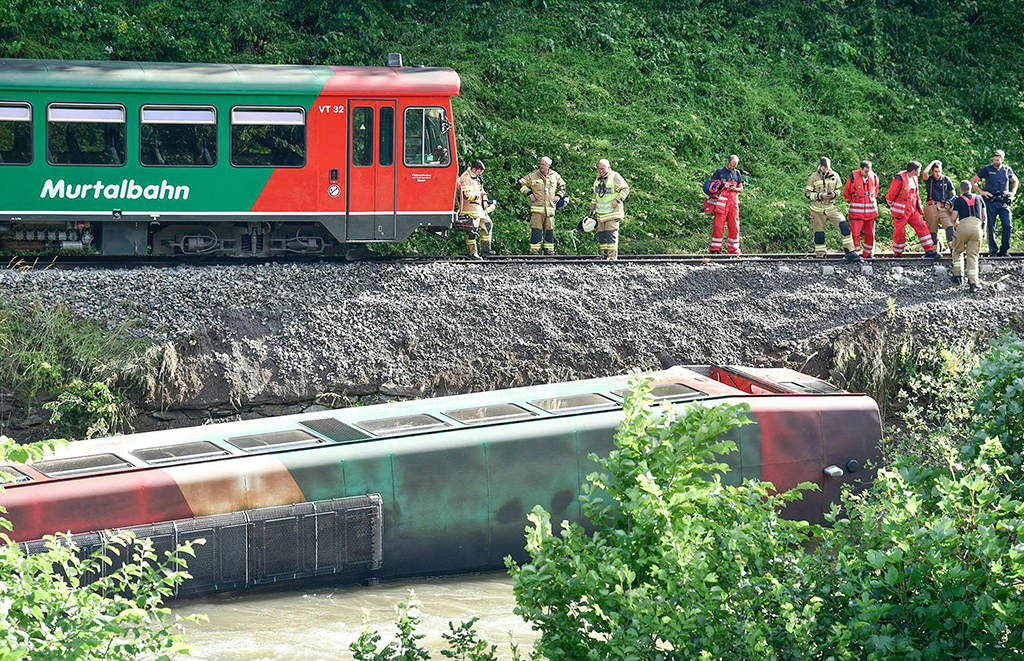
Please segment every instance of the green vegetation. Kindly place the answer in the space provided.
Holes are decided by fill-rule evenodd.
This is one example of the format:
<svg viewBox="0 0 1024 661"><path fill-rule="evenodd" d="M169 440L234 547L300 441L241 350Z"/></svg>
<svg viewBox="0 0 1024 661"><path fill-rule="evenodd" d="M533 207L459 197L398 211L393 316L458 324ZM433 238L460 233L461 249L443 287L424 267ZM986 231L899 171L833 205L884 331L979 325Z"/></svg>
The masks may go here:
<svg viewBox="0 0 1024 661"><path fill-rule="evenodd" d="M15 403L26 410L38 402L46 402L44 409L49 410L53 434L68 438L103 436L130 430L130 405L122 392L129 387L129 365L142 354L143 344L129 336L125 328L107 329L89 320L73 319L65 311L36 302L32 304L17 303L0 300L0 384L14 396Z"/></svg>
<svg viewBox="0 0 1024 661"><path fill-rule="evenodd" d="M46 537L46 551L28 557L5 534L11 529L10 522L0 516L0 585L4 596L0 600L0 661L38 660L117 661L166 661L186 651L182 626L185 621L202 621L202 617L174 618L163 604L187 577L185 556L194 556L191 542L158 559L150 540L139 540L127 535L115 536L103 549L84 557L65 535ZM0 461L38 459L53 443L20 445L0 435ZM94 581L90 580L104 570L109 574Z"/></svg>
<svg viewBox="0 0 1024 661"><path fill-rule="evenodd" d="M581 501L589 527L563 522L557 532L546 510L534 508L527 531L528 564L507 563L515 582L516 611L541 633L531 658L668 660L783 659L795 661L988 659L1019 658L1024 654L1024 469L1020 447L1024 423L1024 339L1004 334L981 356L965 347L929 349L914 361L906 360L898 371L918 384L898 392L905 424L890 431L888 456L870 486L856 493L846 490L822 527L781 519L776 508L817 487L807 484L783 495L756 479L735 487L723 483L721 455L736 450L726 433L749 422L746 406L690 407L655 413L648 383L635 382L613 453L597 459L602 471L591 475ZM368 628L350 648L358 661L385 661L429 658L418 642L416 602L399 604L396 640L378 651L381 636ZM446 657L479 661L494 660L497 648L476 636L471 622L448 626ZM946 412L919 417L924 403L946 402Z"/></svg>
<svg viewBox="0 0 1024 661"><path fill-rule="evenodd" d="M633 186L622 243L625 252L705 251L711 218L701 212L700 183L731 153L738 153L750 184L742 199L744 250L803 251L811 245L802 186L821 155L829 155L844 177L863 158L872 159L884 182L908 160L943 159L950 177L966 178L987 162L994 147L1007 149L1010 165L1024 164L1024 86L1016 73L1024 69L1024 3L982 0L966 3L825 0L811 5L793 0L745 3L741 10L702 0L591 2L579 0L449 0L361 0L340 6L321 0L100 0L84 4L13 0L0 9L0 56L135 60L347 64L382 64L388 51L403 51L408 64L451 65L463 76L463 93L455 106L460 158L484 158L489 189L501 205L495 215L499 250L524 251L527 245L527 203L510 182L535 167L536 156L547 153L569 183L574 202L562 212L558 242L562 250L594 251L593 239L569 231L587 210L595 162L607 156ZM459 242L418 237L413 247L423 252L460 252ZM891 222L883 211L879 245L891 234ZM1017 228L1016 246L1022 246L1024 229Z"/></svg>
<svg viewBox="0 0 1024 661"><path fill-rule="evenodd" d="M358 638L349 645L354 661L425 661L431 658L430 652L419 643L425 636L416 632L420 622L420 603L412 590L409 596L396 606L395 639L385 645L380 645L382 637L380 633L366 625ZM441 656L459 661L497 661L497 646L489 644L480 638L474 627L478 617L456 625L449 621L449 632L441 634L448 648L441 650ZM522 657L516 642L512 638L510 645L512 661L520 661ZM368 614L364 612L364 621L368 619Z"/></svg>
<svg viewBox="0 0 1024 661"><path fill-rule="evenodd" d="M1024 554L1021 550L1024 476L1019 449L1024 414L1019 393L1024 383L1024 341L1011 335L998 339L971 376L980 383L973 424L963 446L950 443L948 433L930 436L945 461L930 466L914 457L895 456L891 465L880 468L872 485L858 493L844 492L842 507L834 507L827 528L780 520L773 505L800 493L774 494L767 484L751 480L735 487L722 484L717 455L734 450L732 443L718 440L724 432L748 420L738 407L693 408L654 417L647 388L640 384L616 438L616 450L600 463L604 473L593 474L582 502L594 531L563 523L557 535L545 510L535 508L527 534L530 564L508 564L516 583L517 611L541 632L536 651L548 659L621 658L648 659L970 659L1017 658L1024 653ZM946 392L940 385L925 393Z"/></svg>

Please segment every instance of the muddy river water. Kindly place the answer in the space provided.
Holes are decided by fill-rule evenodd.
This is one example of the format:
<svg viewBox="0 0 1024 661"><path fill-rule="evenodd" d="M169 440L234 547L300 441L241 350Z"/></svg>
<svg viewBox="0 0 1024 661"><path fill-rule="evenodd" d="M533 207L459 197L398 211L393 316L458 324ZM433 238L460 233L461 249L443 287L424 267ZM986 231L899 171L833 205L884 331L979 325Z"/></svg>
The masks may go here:
<svg viewBox="0 0 1024 661"><path fill-rule="evenodd" d="M370 587L335 587L215 596L175 604L174 612L181 615L204 613L210 618L208 623L189 626L190 659L197 661L319 661L352 658L347 646L360 634L364 610L368 614L371 625L380 630L386 641L391 639L396 606L412 589L422 603L420 632L428 636L422 641L431 651L434 659L445 659L438 653L444 646L441 633L448 630L448 622L480 617L476 627L483 637L498 645L502 658L509 658L509 632L513 634L525 652L529 650L536 634L513 611L512 580L504 573L476 575L389 583Z"/></svg>

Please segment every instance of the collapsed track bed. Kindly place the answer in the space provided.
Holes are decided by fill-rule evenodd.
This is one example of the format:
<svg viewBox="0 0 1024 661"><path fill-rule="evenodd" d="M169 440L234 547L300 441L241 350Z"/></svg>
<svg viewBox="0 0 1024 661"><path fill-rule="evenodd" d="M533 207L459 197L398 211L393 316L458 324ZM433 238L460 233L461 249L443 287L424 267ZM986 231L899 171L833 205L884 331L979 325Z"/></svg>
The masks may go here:
<svg viewBox="0 0 1024 661"><path fill-rule="evenodd" d="M982 336L1007 328L1024 328L1024 269L1020 256L982 260L983 291L971 296L948 279L949 261L906 257L869 260L872 269L845 263L839 255L820 260L808 256L717 258L703 256L630 257L611 263L568 256L499 258L481 263L455 258L346 262L242 262L111 268L101 264L63 268L0 269L0 296L11 305L52 307L110 328L123 327L151 346L139 367L145 384L130 396L143 413L134 423L141 430L243 416L275 415L306 410L323 392L343 395L349 404L385 399L461 393L601 376L660 367L662 357L676 362L791 366L827 377L827 367L810 359L821 347L869 322L883 326L882 341ZM0 397L0 432L27 439L42 435L46 411L36 411L33 429L26 429L23 409Z"/></svg>

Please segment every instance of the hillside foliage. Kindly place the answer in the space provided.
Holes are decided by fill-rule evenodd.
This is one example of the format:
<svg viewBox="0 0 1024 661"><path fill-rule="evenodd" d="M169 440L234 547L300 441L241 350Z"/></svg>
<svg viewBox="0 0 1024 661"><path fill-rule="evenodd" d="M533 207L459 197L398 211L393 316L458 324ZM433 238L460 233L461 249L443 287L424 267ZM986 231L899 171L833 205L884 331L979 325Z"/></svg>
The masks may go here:
<svg viewBox="0 0 1024 661"><path fill-rule="evenodd" d="M481 158L488 163L488 185L501 206L495 217L500 251L525 250L527 205L510 182L534 168L537 155L549 155L569 184L575 202L562 213L558 241L562 249L594 249L571 228L586 211L596 160L606 156L634 187L622 240L624 252L706 250L711 218L701 212L700 183L731 153L739 154L750 185L743 196L744 250L808 250L811 241L801 186L821 155L829 155L843 176L868 157L885 182L911 158L924 162L940 157L953 178L967 178L987 162L994 147L1007 150L1009 164L1024 164L1024 86L1018 73L1024 69L1024 3L990 0L951 3L914 0L825 0L810 4L787 0L749 0L740 8L702 0L587 2L580 0L355 0L340 5L322 0L9 0L0 7L0 57L382 65L389 51L403 51L406 63L452 66L462 75L463 92L455 107L460 159ZM417 238L421 251L459 250L459 241ZM879 245L885 248L892 225L883 211Z"/></svg>

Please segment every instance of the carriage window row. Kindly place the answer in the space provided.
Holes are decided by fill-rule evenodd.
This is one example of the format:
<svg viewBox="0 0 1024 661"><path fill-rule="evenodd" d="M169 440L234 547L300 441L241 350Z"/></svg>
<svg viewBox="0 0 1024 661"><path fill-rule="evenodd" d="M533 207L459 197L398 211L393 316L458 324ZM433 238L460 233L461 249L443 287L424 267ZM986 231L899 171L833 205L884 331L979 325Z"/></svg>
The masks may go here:
<svg viewBox="0 0 1024 661"><path fill-rule="evenodd" d="M93 104L52 104L47 108L46 127L46 162L55 165L120 166L127 163L127 114L124 106ZM140 162L146 166L169 167L212 167L218 163L218 131L216 109L208 106L150 106L143 106L140 119ZM306 125L304 108L237 107L232 109L230 131L231 165L238 167L303 167L306 159ZM33 162L33 109L27 103L0 103L0 164L27 165Z"/></svg>
<svg viewBox="0 0 1024 661"><path fill-rule="evenodd" d="M48 105L46 123L46 161L54 165L121 166L127 163L127 114L124 105L72 104ZM218 130L216 109L210 106L171 106L143 105L140 120L140 161L145 166L168 167L212 167L218 163ZM296 107L271 107L250 106L232 108L230 120L230 163L236 167L301 167L305 165L307 145L305 108ZM403 161L407 167L445 167L451 164L450 124L442 107L418 107L405 109ZM29 103L0 102L0 165L27 165L33 162L33 109ZM361 114L353 132L353 164L372 165L374 125L373 108L355 108ZM394 135L394 109L381 107L377 134L380 166L391 166Z"/></svg>

